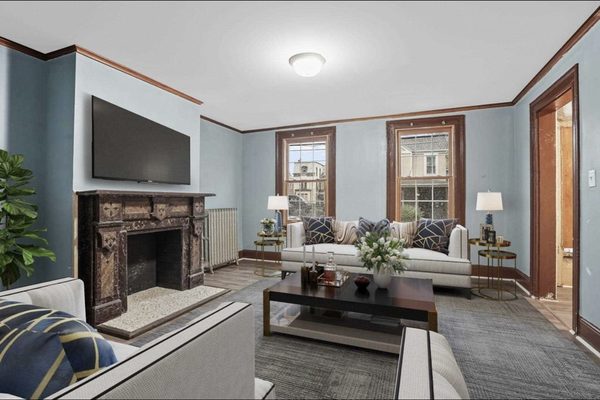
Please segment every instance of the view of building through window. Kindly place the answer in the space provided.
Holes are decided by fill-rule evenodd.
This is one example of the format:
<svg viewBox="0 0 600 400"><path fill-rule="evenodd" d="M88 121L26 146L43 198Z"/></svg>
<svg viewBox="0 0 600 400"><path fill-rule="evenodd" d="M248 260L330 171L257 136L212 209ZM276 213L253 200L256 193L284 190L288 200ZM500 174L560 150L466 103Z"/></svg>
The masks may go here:
<svg viewBox="0 0 600 400"><path fill-rule="evenodd" d="M287 163L284 186L289 199L289 205L288 218L307 216L321 216L326 215L327 161L327 141L316 138L316 140L297 139L299 141L288 140L286 149Z"/></svg>
<svg viewBox="0 0 600 400"><path fill-rule="evenodd" d="M416 220L420 218L449 218L449 203L452 178L452 167L450 152L450 132L442 130L440 133L435 131L423 132L399 131L400 180L399 181L401 197L401 221L408 221Z"/></svg>

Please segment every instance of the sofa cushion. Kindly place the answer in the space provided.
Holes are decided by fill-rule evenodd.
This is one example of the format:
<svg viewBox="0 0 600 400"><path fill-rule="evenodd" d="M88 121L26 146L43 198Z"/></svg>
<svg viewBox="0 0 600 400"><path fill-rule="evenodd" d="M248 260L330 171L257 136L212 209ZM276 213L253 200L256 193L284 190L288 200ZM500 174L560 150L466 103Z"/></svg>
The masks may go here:
<svg viewBox="0 0 600 400"><path fill-rule="evenodd" d="M417 231L417 221L407 222L399 222L395 221L390 224L390 230L391 236L399 240L404 241L405 247L412 247L414 237Z"/></svg>
<svg viewBox="0 0 600 400"><path fill-rule="evenodd" d="M305 231L305 244L334 243L335 243L335 236L333 226L333 218L329 217L302 217Z"/></svg>
<svg viewBox="0 0 600 400"><path fill-rule="evenodd" d="M341 244L354 244L358 239L358 221L340 221L336 220L334 225L335 229L335 235L336 243Z"/></svg>
<svg viewBox="0 0 600 400"><path fill-rule="evenodd" d="M365 236L367 232L369 232L381 234L390 232L390 221L387 219L383 219L377 222L371 221L360 216L358 224L358 238Z"/></svg>
<svg viewBox="0 0 600 400"><path fill-rule="evenodd" d="M416 247L432 250L448 254L449 237L458 220L455 219L420 219L417 227L417 231L413 241L413 246Z"/></svg>
<svg viewBox="0 0 600 400"><path fill-rule="evenodd" d="M404 249L404 254L409 257L406 261L407 270L412 271L447 274L464 275L471 275L472 268L469 260L449 257L446 254L431 250L418 248L410 248Z"/></svg>
<svg viewBox="0 0 600 400"><path fill-rule="evenodd" d="M306 262L308 263L312 262L312 251L314 246L315 252L315 259L320 264L325 264L328 260L327 252L333 252L336 264L343 266L357 266L362 267L362 264L356 255L356 247L353 245L333 244L319 244L310 246L306 246ZM302 263L303 253L303 247L298 247L296 248L287 248L282 251L282 260L291 261Z"/></svg>
<svg viewBox="0 0 600 400"><path fill-rule="evenodd" d="M48 309L33 305L4 300L0 300L0 323L11 328L22 328L31 331L50 333L56 333L59 337L63 347L77 379L86 377L105 367L116 363L117 359L111 345L92 327L85 322L65 312Z"/></svg>
<svg viewBox="0 0 600 400"><path fill-rule="evenodd" d="M416 248L406 248L403 253L409 257L406 261L406 266L409 271L415 271L433 273L465 275L471 275L471 265L469 261L465 259L452 258L442 253L431 250ZM350 272L362 272L363 264L356 255L357 250L355 246L351 245L327 244L314 245L315 251L315 258L318 263L323 264L327 262L327 252L334 252L335 257L335 261L339 266L354 267L358 267L362 269ZM282 251L282 260L291 262L302 263L303 251L302 247L295 248L287 248ZM307 262L311 262L312 250L312 246L306 246L307 258Z"/></svg>
<svg viewBox="0 0 600 400"><path fill-rule="evenodd" d="M35 332L19 328L11 328L3 324L0 328L0 392L8 393L25 398L44 398L66 387L75 382L75 375L63 348L59 336L54 333Z"/></svg>

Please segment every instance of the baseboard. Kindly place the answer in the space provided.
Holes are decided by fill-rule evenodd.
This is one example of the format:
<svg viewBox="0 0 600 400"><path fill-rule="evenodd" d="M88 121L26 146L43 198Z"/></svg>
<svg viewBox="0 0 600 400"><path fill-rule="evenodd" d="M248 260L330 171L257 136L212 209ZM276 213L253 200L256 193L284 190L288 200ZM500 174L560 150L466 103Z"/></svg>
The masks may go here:
<svg viewBox="0 0 600 400"><path fill-rule="evenodd" d="M583 318L579 315L578 320L579 331L578 334L580 336L597 351L600 351L600 329L592 323Z"/></svg>
<svg viewBox="0 0 600 400"><path fill-rule="evenodd" d="M517 277L516 279L520 286L522 286L529 293L531 293L531 278L520 270L518 268L516 271Z"/></svg>
<svg viewBox="0 0 600 400"><path fill-rule="evenodd" d="M239 250L239 258L262 260L263 255L263 251L249 250ZM265 251L264 256L265 261L281 261L281 252Z"/></svg>

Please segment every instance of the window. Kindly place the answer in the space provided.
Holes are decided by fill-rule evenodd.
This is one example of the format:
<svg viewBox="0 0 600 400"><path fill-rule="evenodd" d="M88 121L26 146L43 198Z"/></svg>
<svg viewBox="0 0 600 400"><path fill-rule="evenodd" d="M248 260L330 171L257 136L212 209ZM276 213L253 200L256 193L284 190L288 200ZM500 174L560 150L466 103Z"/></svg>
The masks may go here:
<svg viewBox="0 0 600 400"><path fill-rule="evenodd" d="M297 220L304 216L335 216L335 127L328 127L284 132L277 132L276 137L277 150L276 173L276 193L289 196L289 209L285 219Z"/></svg>
<svg viewBox="0 0 600 400"><path fill-rule="evenodd" d="M426 171L426 175L436 175L437 165L436 166L437 159L437 155L435 154L426 154L425 157L426 167L425 165Z"/></svg>
<svg viewBox="0 0 600 400"><path fill-rule="evenodd" d="M388 161L387 202L388 218L400 221L410 221L422 218L458 218L460 223L464 223L464 116L454 116L442 118L428 118L411 120L391 121L387 122L388 132Z"/></svg>

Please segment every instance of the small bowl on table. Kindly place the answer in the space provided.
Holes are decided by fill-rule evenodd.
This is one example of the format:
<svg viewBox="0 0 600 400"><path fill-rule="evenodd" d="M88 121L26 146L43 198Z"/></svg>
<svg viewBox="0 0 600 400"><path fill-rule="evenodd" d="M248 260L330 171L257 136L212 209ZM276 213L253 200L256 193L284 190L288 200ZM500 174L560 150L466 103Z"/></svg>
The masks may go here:
<svg viewBox="0 0 600 400"><path fill-rule="evenodd" d="M366 290L370 283L370 279L364 275L360 275L355 278L354 277L354 282L357 287L358 290L362 291L366 291Z"/></svg>

